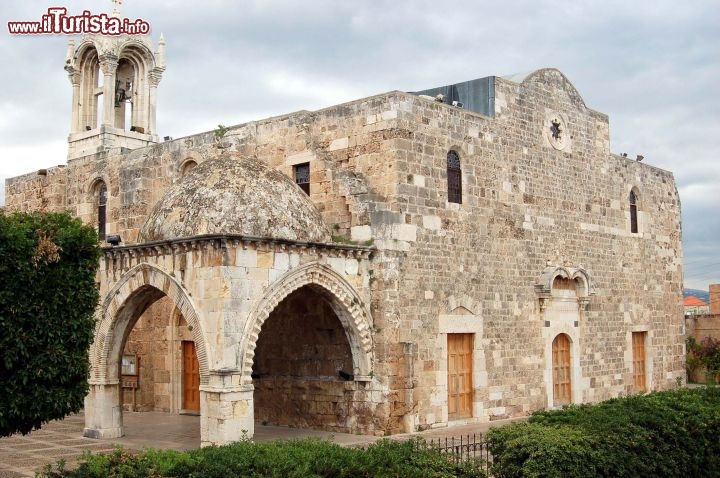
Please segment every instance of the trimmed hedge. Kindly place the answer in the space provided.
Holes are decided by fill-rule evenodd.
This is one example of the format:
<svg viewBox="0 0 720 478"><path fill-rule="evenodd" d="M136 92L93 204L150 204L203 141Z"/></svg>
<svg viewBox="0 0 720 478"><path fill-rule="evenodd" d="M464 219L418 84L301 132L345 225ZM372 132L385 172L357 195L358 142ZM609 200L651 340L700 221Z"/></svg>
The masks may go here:
<svg viewBox="0 0 720 478"><path fill-rule="evenodd" d="M244 441L224 446L213 446L185 452L148 450L135 455L119 449L110 454L86 454L78 468L70 471L61 466L54 469L50 467L37 476L47 478L121 478L152 477L201 478L260 477L294 478L333 477L343 478L450 477L485 477L484 472L477 467L477 463L453 464L449 458L434 450L424 449L421 441L397 442L383 440L371 445L367 449L347 448L328 442L314 439L260 443Z"/></svg>
<svg viewBox="0 0 720 478"><path fill-rule="evenodd" d="M720 388L681 389L613 399L594 405L571 405L559 410L536 412L530 417L529 421L491 430L488 436L494 461L490 472L497 478L532 477L705 477L720 476Z"/></svg>

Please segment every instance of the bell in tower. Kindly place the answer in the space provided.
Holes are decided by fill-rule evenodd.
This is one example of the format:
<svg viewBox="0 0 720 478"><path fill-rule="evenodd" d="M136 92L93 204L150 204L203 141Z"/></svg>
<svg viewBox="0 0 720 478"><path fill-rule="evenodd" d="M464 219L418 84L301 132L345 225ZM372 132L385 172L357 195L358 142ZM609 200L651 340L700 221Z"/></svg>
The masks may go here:
<svg viewBox="0 0 720 478"><path fill-rule="evenodd" d="M165 68L165 42L161 34L156 50L148 35L105 35L93 34L84 36L76 47L73 37L69 41L65 67L73 88L71 129L68 140L69 144L68 160L120 148L129 150L160 142L156 127L156 100L157 88ZM116 0L113 15L119 17L121 0Z"/></svg>

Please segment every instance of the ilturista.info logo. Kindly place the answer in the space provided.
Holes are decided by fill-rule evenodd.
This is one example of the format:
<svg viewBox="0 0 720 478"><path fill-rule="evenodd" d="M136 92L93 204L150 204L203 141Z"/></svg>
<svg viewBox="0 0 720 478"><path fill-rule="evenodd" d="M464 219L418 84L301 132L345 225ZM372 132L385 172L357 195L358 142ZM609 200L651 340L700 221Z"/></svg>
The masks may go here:
<svg viewBox="0 0 720 478"><path fill-rule="evenodd" d="M131 20L114 15L110 16L104 13L100 14L93 14L86 9L81 15L68 15L66 7L52 7L47 9L47 14L43 14L40 21L27 21L7 22L9 34L19 35L48 34L85 34L118 35L126 34L130 35L141 34L148 34L150 30L150 25L141 19Z"/></svg>

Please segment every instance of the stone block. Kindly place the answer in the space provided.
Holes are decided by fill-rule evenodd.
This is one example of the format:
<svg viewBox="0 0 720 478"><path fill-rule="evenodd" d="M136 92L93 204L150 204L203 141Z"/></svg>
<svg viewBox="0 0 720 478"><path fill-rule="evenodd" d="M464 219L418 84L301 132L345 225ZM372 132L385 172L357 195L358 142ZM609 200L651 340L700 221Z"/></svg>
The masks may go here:
<svg viewBox="0 0 720 478"><path fill-rule="evenodd" d="M442 223L440 217L436 215L427 215L422 217L423 223L423 227L430 230L437 230L441 229Z"/></svg>
<svg viewBox="0 0 720 478"><path fill-rule="evenodd" d="M273 267L274 259L274 251L257 251L257 267L259 268L268 269Z"/></svg>
<svg viewBox="0 0 720 478"><path fill-rule="evenodd" d="M338 138L330 142L330 143L327 149L329 152L348 148L348 144L349 138L347 137L343 137L345 138Z"/></svg>
<svg viewBox="0 0 720 478"><path fill-rule="evenodd" d="M372 239L372 231L370 225L362 225L358 226L354 226L350 228L351 236L351 241L364 242Z"/></svg>
<svg viewBox="0 0 720 478"><path fill-rule="evenodd" d="M411 242L416 242L417 238L417 226L410 224L394 224L392 227L391 238L402 241Z"/></svg>

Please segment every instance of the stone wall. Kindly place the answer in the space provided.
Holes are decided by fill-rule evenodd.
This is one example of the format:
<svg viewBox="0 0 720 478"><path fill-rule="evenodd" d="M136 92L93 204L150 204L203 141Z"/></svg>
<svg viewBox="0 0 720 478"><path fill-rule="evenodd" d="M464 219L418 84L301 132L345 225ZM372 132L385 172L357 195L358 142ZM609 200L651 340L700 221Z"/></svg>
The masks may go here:
<svg viewBox="0 0 720 478"><path fill-rule="evenodd" d="M124 410L176 412L182 410L182 375L183 371L182 342L194 340L184 317L166 295L153 303L138 319L128 337L123 353L137 355L139 366L139 388L135 391L129 388L123 389L122 400Z"/></svg>
<svg viewBox="0 0 720 478"><path fill-rule="evenodd" d="M708 314L706 315L701 315L685 316L686 337L693 337L696 341L700 342L708 336L716 340L720 340L720 314ZM706 373L704 369L694 370L688 377L688 380L698 383L705 383L706 379ZM720 376L717 376L716 383L720 380Z"/></svg>
<svg viewBox="0 0 720 478"><path fill-rule="evenodd" d="M720 284L709 284L709 305L711 314L720 315Z"/></svg>
<svg viewBox="0 0 720 478"><path fill-rule="evenodd" d="M440 349L435 340L439 314L448 314L450 297L466 296L479 303L478 320L484 322L482 361L486 362L488 380L475 388L481 416L492 417L516 416L548 405L547 349L552 337L544 335L544 322L534 286L547 264L581 267L589 272L596 290L575 332L581 401L596 401L632 391L631 331L647 331L651 389L670 387L683 369L679 201L672 174L638 162L608 154L608 118L586 108L572 87L558 72L546 70L521 85L498 79L496 118L491 119L418 98L411 113L399 118L412 126L412 139L401 142L407 161L398 160L398 194L390 208L397 209L396 220L416 234L401 265L399 285L379 287L386 303L383 312L373 310L382 343L417 343L417 421L423 426L443 423L447 414L442 389L442 370L436 366ZM463 204L447 203L445 157L451 148L460 154L463 174ZM544 132L549 109L560 112L571 139L559 149L550 144ZM630 234L628 195L633 188L638 191L640 232Z"/></svg>
<svg viewBox="0 0 720 478"><path fill-rule="evenodd" d="M7 209L68 209L90 223L97 221L92 187L100 179L109 185L107 233L121 235L125 244L134 242L149 213L170 185L180 180L183 165L191 160L199 163L228 151L257 157L291 177L294 164L311 164L310 198L338 242L352 241L374 245L373 257L359 262L336 251L321 259L348 278L372 316L372 380L366 391L335 388L328 397L354 396L371 410L373 425L364 430L391 433L448 424L447 333L473 333L473 421L523 415L552 405L551 340L565 332L572 340L574 401L595 401L633 392L632 332L646 332L646 374L649 389L670 388L684 372L679 198L672 173L610 153L608 117L588 108L570 82L557 70L540 70L517 80L495 78L495 116L491 118L406 93L392 92L313 112L304 111L232 127L219 139L211 131L120 154L113 151L75 160L40 179L33 174L7 181ZM279 244L242 249L236 245L229 249L189 249L146 253L164 255L158 266L197 290L193 298L199 310L218 315L218 304L230 294L234 307L208 321L208 337L228 336L212 353L217 367L237 367L236 342L243 330L236 322L244 320L258 291L275 296L271 283L291 268L318 258L302 249L278 250ZM543 308L541 275L548 271L585 271L588 278L588 296L577 299L573 318ZM461 156L462 204L447 202L447 154L451 149ZM638 233L630 232L630 191L637 196ZM109 261L101 274L115 275ZM274 384L287 392L288 383Z"/></svg>
<svg viewBox="0 0 720 478"><path fill-rule="evenodd" d="M709 315L687 316L685 317L686 337L693 337L699 341L706 337L711 337L717 340L720 340L720 314L707 314Z"/></svg>
<svg viewBox="0 0 720 478"><path fill-rule="evenodd" d="M349 420L354 389L351 351L342 325L328 304L316 293L306 287L294 292L280 303L263 325L255 353L253 368L253 384L255 388L255 419L260 422L297 427L319 428L344 432L352 432Z"/></svg>

